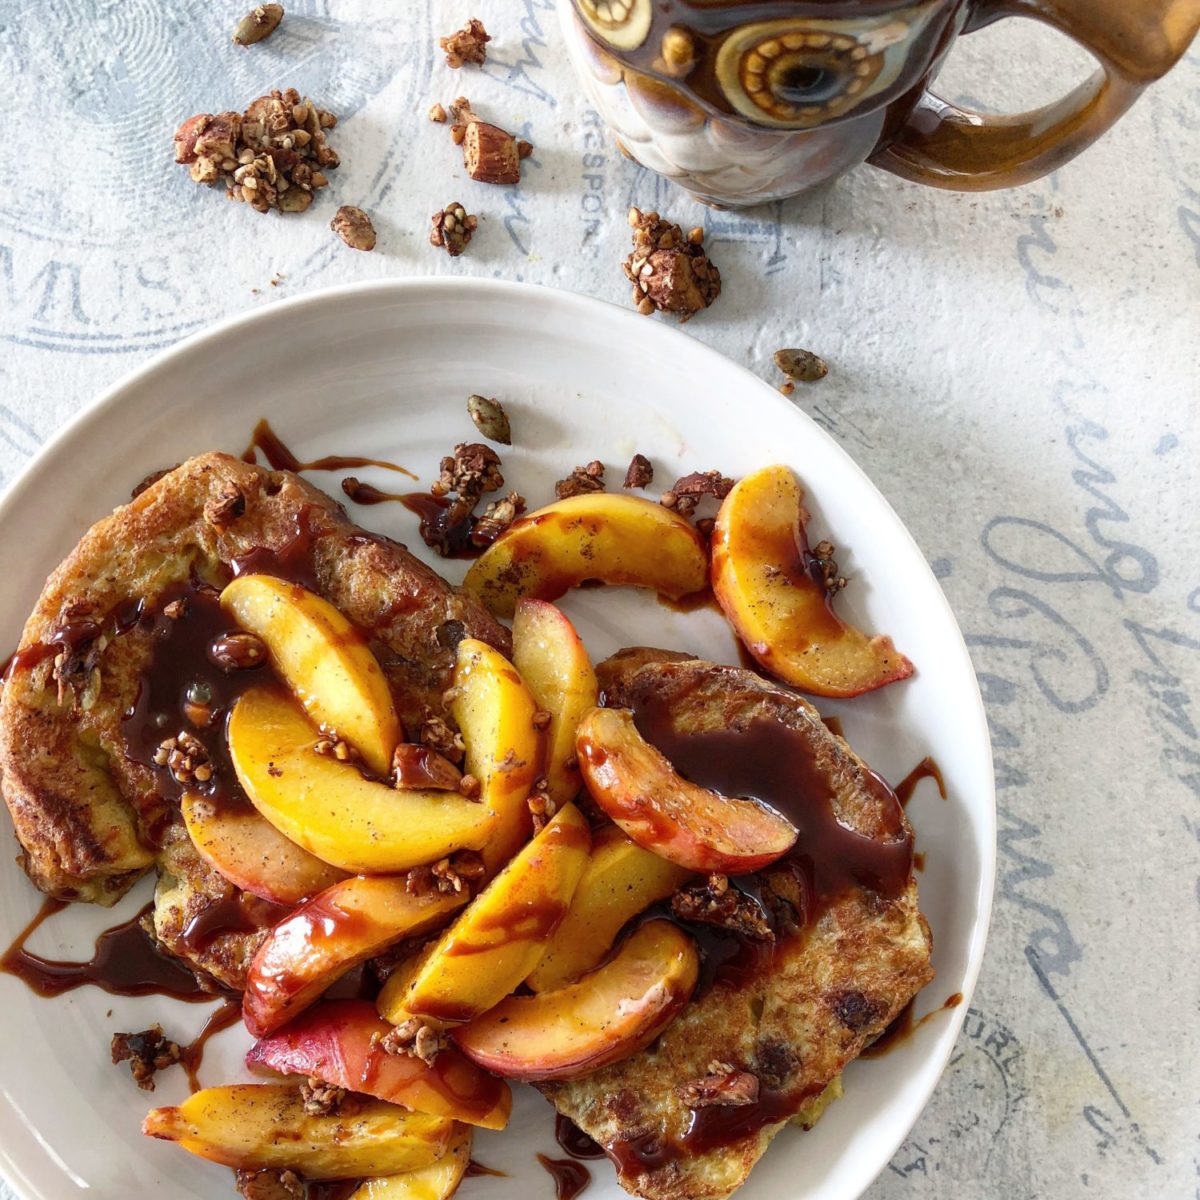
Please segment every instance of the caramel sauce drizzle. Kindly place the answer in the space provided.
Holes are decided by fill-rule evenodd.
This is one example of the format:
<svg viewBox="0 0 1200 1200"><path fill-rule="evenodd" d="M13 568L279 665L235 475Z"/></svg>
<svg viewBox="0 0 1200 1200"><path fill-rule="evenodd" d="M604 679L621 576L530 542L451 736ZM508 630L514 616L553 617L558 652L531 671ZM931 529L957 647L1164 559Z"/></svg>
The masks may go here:
<svg viewBox="0 0 1200 1200"><path fill-rule="evenodd" d="M260 419L254 428L251 440L241 457L243 461L254 464L257 460L256 451L261 451L271 468L277 470L287 470L297 473L308 470L333 470L350 469L373 466L402 474L416 481L418 477L406 468L389 461L369 457L329 455L306 461L300 460L281 439L266 419Z"/></svg>

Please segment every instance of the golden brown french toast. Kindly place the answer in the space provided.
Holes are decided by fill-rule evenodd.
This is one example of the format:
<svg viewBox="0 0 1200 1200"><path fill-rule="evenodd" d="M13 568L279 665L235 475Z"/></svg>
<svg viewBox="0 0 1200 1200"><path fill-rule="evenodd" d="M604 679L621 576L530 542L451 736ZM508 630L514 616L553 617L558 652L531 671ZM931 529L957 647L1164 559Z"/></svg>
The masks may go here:
<svg viewBox="0 0 1200 1200"><path fill-rule="evenodd" d="M719 1200L741 1185L776 1133L812 1103L932 976L930 932L920 911L911 866L911 831L895 796L797 694L750 671L640 648L620 653L597 668L607 706L631 708L640 720L653 710L670 724L645 733L689 780L692 766L718 772L722 746L734 755L767 758L784 743L766 735L783 729L792 762L802 761L805 785L825 791L825 825L800 823L800 837L789 857L753 878L736 881L777 912L790 912L794 920L777 922L770 945L699 939L711 979L652 1047L583 1078L537 1085L555 1106L607 1150L627 1191L650 1200ZM763 761L731 770L766 771ZM677 752L691 745L694 752L684 763Z"/></svg>
<svg viewBox="0 0 1200 1200"><path fill-rule="evenodd" d="M164 648L162 633L170 597L211 596L238 571L283 575L319 593L365 633L391 687L397 711L413 738L428 719L448 717L441 696L449 684L457 641L468 635L509 652L510 634L472 597L452 587L400 545L355 526L340 504L290 471L272 471L216 452L191 459L162 476L90 529L47 582L25 627L0 697L0 787L13 819L27 872L40 889L58 897L112 904L140 876L165 857L172 869L159 888L158 934L170 948L194 960L213 956L191 952L173 930L191 917L200 896L219 891L224 883L191 851L163 772L130 742L131 718L160 679L146 676L154 654L182 654L185 646L203 657L205 644L181 637ZM216 977L236 985L247 947L216 943ZM168 665L186 683L188 662Z"/></svg>

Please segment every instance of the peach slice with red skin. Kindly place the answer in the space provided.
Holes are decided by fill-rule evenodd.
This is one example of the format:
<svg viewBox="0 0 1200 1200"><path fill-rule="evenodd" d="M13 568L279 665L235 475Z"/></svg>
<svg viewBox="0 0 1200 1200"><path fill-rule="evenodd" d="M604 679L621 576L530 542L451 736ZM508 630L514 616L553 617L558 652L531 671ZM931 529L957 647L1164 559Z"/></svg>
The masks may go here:
<svg viewBox="0 0 1200 1200"><path fill-rule="evenodd" d="M402 731L386 678L370 649L366 637L324 598L294 583L267 575L245 575L232 580L221 593L221 607L234 617L240 627L259 636L267 646L272 663L315 723L336 732L359 751L367 765L380 776L388 774L393 749L401 739Z"/></svg>
<svg viewBox="0 0 1200 1200"><path fill-rule="evenodd" d="M729 622L756 661L773 675L806 692L829 697L852 697L910 676L915 668L885 635L871 637L837 617L809 547L806 529L808 514L803 505L803 490L791 469L778 465L761 469L739 481L724 500L717 515L711 542L713 591Z"/></svg>
<svg viewBox="0 0 1200 1200"><path fill-rule="evenodd" d="M511 619L521 596L553 601L586 580L651 588L674 600L703 589L707 583L708 557L703 539L688 520L654 502L628 495L598 492L561 499L515 521L470 567L463 586L476 594L495 615Z"/></svg>
<svg viewBox="0 0 1200 1200"><path fill-rule="evenodd" d="M467 1021L493 1007L530 974L565 914L587 862L591 839L587 823L574 805L567 805L525 846L437 940L394 972L378 996L378 1012L396 1026L412 1015L445 1025Z"/></svg>
<svg viewBox="0 0 1200 1200"><path fill-rule="evenodd" d="M546 601L524 598L517 602L513 623L513 661L539 708L550 715L546 734L545 772L548 794L557 806L575 800L581 786L581 778L575 758L575 730L582 715L598 702L599 688L596 675L586 649L572 623L557 607Z"/></svg>
<svg viewBox="0 0 1200 1200"><path fill-rule="evenodd" d="M487 839L479 846L488 878L496 873L528 839L533 829L527 801L541 764L543 736L533 727L537 706L515 667L491 646L475 639L463 639L458 646L449 708L460 729L466 748L464 770L479 781L478 810L488 814L493 822Z"/></svg>
<svg viewBox="0 0 1200 1200"><path fill-rule="evenodd" d="M458 1126L452 1135L446 1153L436 1162L417 1170L395 1175L366 1179L352 1194L349 1200L450 1200L464 1177L470 1164L473 1131L468 1126Z"/></svg>
<svg viewBox="0 0 1200 1200"><path fill-rule="evenodd" d="M535 992L553 990L577 979L603 962L620 932L631 919L654 903L670 896L692 873L637 845L618 826L608 826L594 833L591 854L566 915L534 971L525 982Z"/></svg>
<svg viewBox="0 0 1200 1200"><path fill-rule="evenodd" d="M199 1090L178 1106L152 1109L143 1121L143 1134L174 1142L195 1155L235 1168L251 1170L290 1169L311 1180L343 1179L420 1169L438 1160L447 1150L454 1126L449 1119L411 1112L376 1099L361 1099L352 1110L322 1115L308 1114L298 1087L288 1084L243 1084Z"/></svg>
<svg viewBox="0 0 1200 1200"><path fill-rule="evenodd" d="M512 1104L511 1092L504 1082L484 1072L451 1046L443 1049L430 1065L410 1054L389 1054L379 1046L379 1040L392 1029L369 1001L351 999L319 1003L252 1047L245 1059L250 1070L271 1070L282 1074L311 1076L333 1086L365 1094L414 1110L496 1130L506 1127Z"/></svg>
<svg viewBox="0 0 1200 1200"><path fill-rule="evenodd" d="M225 807L205 796L186 791L181 799L181 814L192 842L199 854L224 877L241 890L277 903L294 904L313 896L345 878L346 873L324 862L290 841L254 809Z"/></svg>
<svg viewBox="0 0 1200 1200"><path fill-rule="evenodd" d="M592 708L580 724L577 739L578 756L586 787L599 806L640 846L688 870L740 874L761 869L785 854L797 840L797 830L785 818L752 800L726 797L687 781L678 774L664 755L642 738L628 709Z"/></svg>
<svg viewBox="0 0 1200 1200"><path fill-rule="evenodd" d="M244 1024L258 1038L275 1031L317 1000L321 993L342 974L401 939L434 929L467 900L466 895L410 894L404 877L353 877L328 888L276 925L257 951L248 970L243 1003Z"/></svg>
<svg viewBox="0 0 1200 1200"><path fill-rule="evenodd" d="M453 1031L452 1037L468 1058L495 1074L525 1081L576 1078L636 1053L657 1037L689 1000L698 980L699 958L693 941L671 921L650 920L631 933L608 963L568 986L530 996L510 996L481 1017Z"/></svg>

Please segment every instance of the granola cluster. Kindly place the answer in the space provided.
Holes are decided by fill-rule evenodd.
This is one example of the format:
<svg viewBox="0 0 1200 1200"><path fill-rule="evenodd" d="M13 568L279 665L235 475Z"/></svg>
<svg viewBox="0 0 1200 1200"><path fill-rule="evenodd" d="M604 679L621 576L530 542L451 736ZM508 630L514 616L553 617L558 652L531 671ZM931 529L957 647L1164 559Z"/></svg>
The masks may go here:
<svg viewBox="0 0 1200 1200"><path fill-rule="evenodd" d="M714 469L702 472L692 472L678 479L660 498L661 505L689 518L705 496L711 496L719 501L724 499L734 487L734 481Z"/></svg>
<svg viewBox="0 0 1200 1200"><path fill-rule="evenodd" d="M462 29L439 39L439 46L446 55L446 66L457 70L467 63L483 65L486 60L486 45L491 39L482 22L473 16Z"/></svg>
<svg viewBox="0 0 1200 1200"><path fill-rule="evenodd" d="M115 1065L128 1060L132 1076L139 1088L149 1091L155 1090L154 1074L181 1061L182 1053L181 1048L177 1043L166 1038L161 1027L157 1024L145 1030L135 1033L114 1033L110 1047L111 1061Z"/></svg>
<svg viewBox="0 0 1200 1200"><path fill-rule="evenodd" d="M640 313L649 314L655 311L675 313L684 321L713 303L721 289L720 274L703 249L704 231L697 226L685 235L680 226L663 220L657 212L642 213L638 208L630 208L627 221L633 230L633 250L623 263L625 275L634 284L633 302Z"/></svg>
<svg viewBox="0 0 1200 1200"><path fill-rule="evenodd" d="M835 548L829 540L822 540L813 547L812 554L821 575L822 581L827 591L831 594L846 587L848 580L840 573L838 565L834 558Z"/></svg>
<svg viewBox="0 0 1200 1200"><path fill-rule="evenodd" d="M272 91L252 101L243 113L198 114L185 121L175 133L175 162L188 165L191 178L198 183L224 183L229 197L249 204L258 211L304 212L312 203L313 193L329 183L325 172L340 165L338 155L328 143L326 131L336 125L336 117L293 89Z"/></svg>
<svg viewBox="0 0 1200 1200"><path fill-rule="evenodd" d="M714 1060L709 1063L706 1076L685 1083L676 1088L676 1093L687 1106L692 1109L714 1106L742 1106L754 1103L758 1100L760 1089L760 1080L749 1071L740 1070L725 1062Z"/></svg>
<svg viewBox="0 0 1200 1200"><path fill-rule="evenodd" d="M732 886L726 875L713 873L706 878L683 885L673 895L671 901L672 910L678 919L711 925L729 930L751 940L772 941L774 936L765 910L753 897Z"/></svg>
<svg viewBox="0 0 1200 1200"><path fill-rule="evenodd" d="M179 785L186 786L191 783L206 784L212 780L214 771L207 749L199 739L186 731L182 731L177 736L164 739L155 750L152 761L157 766L166 768Z"/></svg>
<svg viewBox="0 0 1200 1200"><path fill-rule="evenodd" d="M470 888L471 884L483 878L486 868L483 860L477 852L464 850L442 859L431 865L413 868L408 872L405 883L406 891L415 895L443 894L457 895Z"/></svg>
<svg viewBox="0 0 1200 1200"><path fill-rule="evenodd" d="M600 460L594 460L584 465L578 466L567 476L557 481L553 487L557 500L590 493L601 492L605 490L604 474L606 469Z"/></svg>
<svg viewBox="0 0 1200 1200"><path fill-rule="evenodd" d="M470 242L478 224L477 217L467 213L461 202L453 201L433 214L431 221L430 244L438 248L444 248L451 257L456 257L462 254Z"/></svg>
<svg viewBox="0 0 1200 1200"><path fill-rule="evenodd" d="M324 1116L337 1113L346 1097L346 1089L328 1084L316 1077L310 1076L300 1087L304 1113L313 1116Z"/></svg>
<svg viewBox="0 0 1200 1200"><path fill-rule="evenodd" d="M432 1064L440 1052L448 1044L445 1035L418 1018L410 1018L381 1036L375 1034L371 1042L389 1055L407 1054L417 1058L428 1065Z"/></svg>

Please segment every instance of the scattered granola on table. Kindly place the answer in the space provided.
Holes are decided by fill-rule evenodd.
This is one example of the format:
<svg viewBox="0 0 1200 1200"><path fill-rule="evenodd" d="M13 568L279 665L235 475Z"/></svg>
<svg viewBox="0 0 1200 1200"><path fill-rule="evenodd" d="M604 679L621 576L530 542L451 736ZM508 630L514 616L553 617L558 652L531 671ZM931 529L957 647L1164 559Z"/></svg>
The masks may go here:
<svg viewBox="0 0 1200 1200"><path fill-rule="evenodd" d="M645 488L653 482L653 466L647 457L639 453L635 453L632 458L622 486L627 489L638 488Z"/></svg>
<svg viewBox="0 0 1200 1200"><path fill-rule="evenodd" d="M443 209L433 214L430 241L431 245L444 249L452 258L461 255L469 243L478 224L477 217L467 213L464 207L456 201L449 204Z"/></svg>
<svg viewBox="0 0 1200 1200"><path fill-rule="evenodd" d="M201 113L186 120L174 134L175 162L189 166L190 177L197 183L224 183L228 197L250 204L257 211L303 212L311 205L314 192L329 184L325 171L339 166L338 155L328 143L326 131L336 125L337 118L292 88L272 91L254 100L241 115L231 110L217 114Z"/></svg>
<svg viewBox="0 0 1200 1200"><path fill-rule="evenodd" d="M232 36L232 41L238 45L247 46L263 41L277 30L285 14L283 6L277 3L257 5L239 21Z"/></svg>
<svg viewBox="0 0 1200 1200"><path fill-rule="evenodd" d="M182 1051L177 1043L166 1038L161 1027L157 1024L137 1033L114 1033L110 1045L111 1061L115 1065L128 1060L133 1078L141 1089L151 1091L155 1089L154 1074L181 1061Z"/></svg>
<svg viewBox="0 0 1200 1200"><path fill-rule="evenodd" d="M439 103L434 103L428 111L429 120L435 123L445 123L447 119L447 112L443 105Z"/></svg>
<svg viewBox="0 0 1200 1200"><path fill-rule="evenodd" d="M343 205L337 211L329 226L350 248L362 251L372 251L376 245L376 232L369 216L364 210L355 206Z"/></svg>
<svg viewBox="0 0 1200 1200"><path fill-rule="evenodd" d="M828 366L818 355L806 349L782 349L775 352L774 360L779 369L792 380L804 382L815 382L825 377L828 373Z"/></svg>
<svg viewBox="0 0 1200 1200"><path fill-rule="evenodd" d="M462 146L465 169L470 177L479 182L502 185L517 184L520 180L520 161L532 153L533 147L528 141L517 141L514 135L495 125L485 122L474 113L466 97L459 97L450 106L452 140Z"/></svg>
<svg viewBox="0 0 1200 1200"><path fill-rule="evenodd" d="M638 208L630 208L627 219L633 230L633 250L623 263L623 271L634 284L633 303L640 313L649 314L655 311L676 313L683 322L715 301L721 290L720 273L705 252L703 246L704 231L698 226L685 235L680 226L663 220L657 212L642 213Z"/></svg>
<svg viewBox="0 0 1200 1200"><path fill-rule="evenodd" d="M599 460L594 460L585 465L576 467L569 475L555 483L554 487L556 499L563 499L583 494L604 491L605 487L604 479L605 467Z"/></svg>
<svg viewBox="0 0 1200 1200"><path fill-rule="evenodd" d="M473 394L467 398L467 409L469 415L481 434L490 440L505 445L511 445L511 427L509 419L502 405L496 399Z"/></svg>
<svg viewBox="0 0 1200 1200"><path fill-rule="evenodd" d="M734 481L715 470L692 472L680 478L660 498L661 505L689 518L695 511L703 497L710 496L719 501L724 499L734 487Z"/></svg>
<svg viewBox="0 0 1200 1200"><path fill-rule="evenodd" d="M481 21L472 17L462 29L439 39L439 45L446 55L446 66L457 70L467 63L482 65L486 60L486 45L491 39Z"/></svg>

